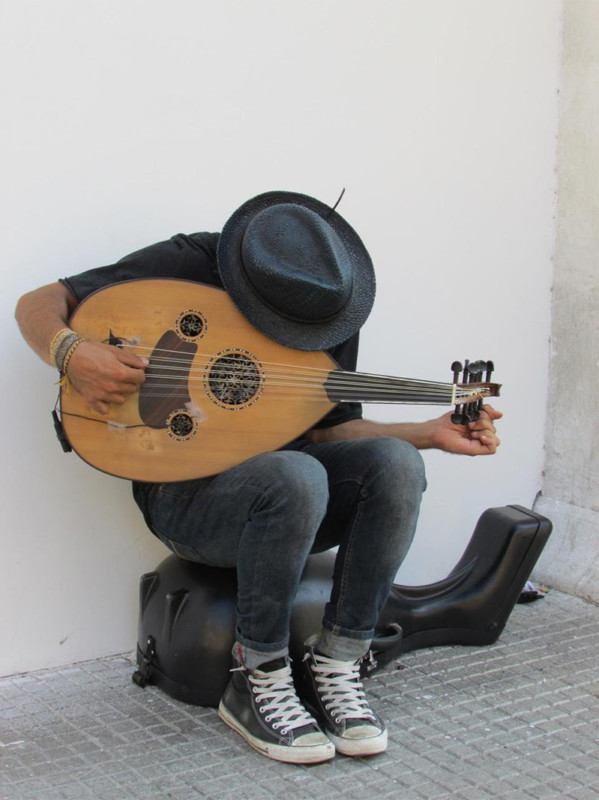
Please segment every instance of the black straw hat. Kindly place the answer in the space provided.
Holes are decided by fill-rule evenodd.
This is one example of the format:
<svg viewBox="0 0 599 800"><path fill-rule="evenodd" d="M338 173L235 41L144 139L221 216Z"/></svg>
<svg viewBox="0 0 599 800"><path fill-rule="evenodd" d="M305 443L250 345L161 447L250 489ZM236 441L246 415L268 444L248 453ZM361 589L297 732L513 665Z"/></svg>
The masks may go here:
<svg viewBox="0 0 599 800"><path fill-rule="evenodd" d="M362 327L372 309L375 293L375 278L371 259L362 241L350 225L331 208L310 196L282 191L262 194L244 203L227 221L220 236L217 253L219 270L226 290L240 311L253 326L276 342L301 350L327 349L348 339Z"/></svg>

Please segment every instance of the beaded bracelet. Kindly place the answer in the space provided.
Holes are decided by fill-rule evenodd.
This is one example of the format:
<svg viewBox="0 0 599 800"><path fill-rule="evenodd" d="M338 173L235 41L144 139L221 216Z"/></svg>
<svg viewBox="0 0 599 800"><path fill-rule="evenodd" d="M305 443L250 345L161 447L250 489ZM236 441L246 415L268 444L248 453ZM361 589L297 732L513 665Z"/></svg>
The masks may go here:
<svg viewBox="0 0 599 800"><path fill-rule="evenodd" d="M64 357L61 371L64 376L68 375L67 374L67 370L68 364L73 354L77 348L81 343L86 341L78 336L77 338L70 346Z"/></svg>
<svg viewBox="0 0 599 800"><path fill-rule="evenodd" d="M67 354L74 343L78 341L80 337L74 332L66 336L61 342L55 353L55 365L60 373L64 372L64 362Z"/></svg>
<svg viewBox="0 0 599 800"><path fill-rule="evenodd" d="M66 327L57 331L52 340L49 349L50 361L53 366L56 366L56 355L59 348L66 338L74 333L70 328Z"/></svg>

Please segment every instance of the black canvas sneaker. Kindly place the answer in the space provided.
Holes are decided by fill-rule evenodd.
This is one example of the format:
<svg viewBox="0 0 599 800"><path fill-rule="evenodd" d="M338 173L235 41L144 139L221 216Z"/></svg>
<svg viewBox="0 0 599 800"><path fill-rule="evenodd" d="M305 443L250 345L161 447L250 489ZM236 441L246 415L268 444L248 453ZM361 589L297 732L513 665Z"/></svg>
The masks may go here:
<svg viewBox="0 0 599 800"><path fill-rule="evenodd" d="M387 745L387 732L385 724L370 708L366 699L360 676L360 659L356 662L338 661L317 653L312 646L307 646L303 664L301 696L302 700L334 744L337 752L350 756L365 756L385 752Z"/></svg>
<svg viewBox="0 0 599 800"><path fill-rule="evenodd" d="M291 763L306 764L323 762L334 757L335 749L328 737L324 735L313 718L300 703L294 687L289 660L285 658L278 658L252 671L244 666L235 667L219 705L218 713L222 720L245 739L255 750L272 759Z"/></svg>

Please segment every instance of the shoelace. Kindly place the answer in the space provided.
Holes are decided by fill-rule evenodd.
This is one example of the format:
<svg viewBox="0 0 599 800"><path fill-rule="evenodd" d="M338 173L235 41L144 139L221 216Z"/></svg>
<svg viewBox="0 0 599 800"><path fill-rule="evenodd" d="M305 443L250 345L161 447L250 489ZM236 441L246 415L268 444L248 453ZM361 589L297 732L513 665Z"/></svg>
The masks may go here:
<svg viewBox="0 0 599 800"><path fill-rule="evenodd" d="M314 661L311 668L319 689L319 695L325 706L326 710L331 712L336 722L346 719L369 719L375 722L375 717L367 702L360 677L360 670L359 663L339 661L314 653Z"/></svg>
<svg viewBox="0 0 599 800"><path fill-rule="evenodd" d="M314 720L301 704L296 694L290 666L285 667L268 673L257 670L249 675L249 680L252 685L252 690L256 696L259 713L266 715L264 719L268 722L276 720L271 726L275 729L281 729L281 733L285 734L292 730L308 724L315 724Z"/></svg>

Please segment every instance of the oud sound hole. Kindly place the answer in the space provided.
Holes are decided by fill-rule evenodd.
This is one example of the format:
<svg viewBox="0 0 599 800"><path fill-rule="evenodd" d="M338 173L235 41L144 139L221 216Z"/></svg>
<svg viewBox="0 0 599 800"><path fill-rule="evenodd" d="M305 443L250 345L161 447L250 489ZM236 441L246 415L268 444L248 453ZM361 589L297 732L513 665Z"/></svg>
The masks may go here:
<svg viewBox="0 0 599 800"><path fill-rule="evenodd" d="M167 422L167 430L170 436L178 441L185 441L194 436L197 428L196 422L189 412L181 411L172 413Z"/></svg>
<svg viewBox="0 0 599 800"><path fill-rule="evenodd" d="M264 380L262 372L258 363L247 351L228 351L213 358L207 367L204 384L209 394L221 407L233 410L246 406L256 401L262 392Z"/></svg>
<svg viewBox="0 0 599 800"><path fill-rule="evenodd" d="M180 337L188 341L193 341L203 336L206 330L206 321L203 315L197 311L189 310L180 314L176 322L176 330Z"/></svg>

